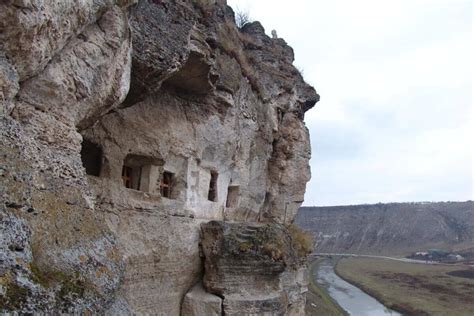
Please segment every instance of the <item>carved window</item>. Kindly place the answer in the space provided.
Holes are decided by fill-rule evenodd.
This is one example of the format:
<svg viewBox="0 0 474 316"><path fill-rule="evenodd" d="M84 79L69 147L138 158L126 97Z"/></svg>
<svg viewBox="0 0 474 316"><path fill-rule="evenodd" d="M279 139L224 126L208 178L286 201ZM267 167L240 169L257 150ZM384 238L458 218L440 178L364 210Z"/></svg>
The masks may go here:
<svg viewBox="0 0 474 316"><path fill-rule="evenodd" d="M86 139L84 139L82 143L81 153L81 160L86 172L86 174L94 176L99 176L100 174L102 163L102 150L100 146Z"/></svg>
<svg viewBox="0 0 474 316"><path fill-rule="evenodd" d="M213 201L217 201L217 185L218 173L214 171L211 171L211 175L209 188L208 195L208 200Z"/></svg>
<svg viewBox="0 0 474 316"><path fill-rule="evenodd" d="M123 183L126 188L133 188L132 182L133 172L133 167L123 166L122 171L122 177Z"/></svg>
<svg viewBox="0 0 474 316"><path fill-rule="evenodd" d="M160 184L160 192L162 197L171 198L172 198L171 193L172 195L172 189L174 178L174 174L170 172L164 171L166 172L163 172Z"/></svg>
<svg viewBox="0 0 474 316"><path fill-rule="evenodd" d="M124 160L122 168L122 178L123 184L126 188L148 192L152 192L153 188L150 184L153 182L151 178L153 169L156 164L155 159L150 157L133 154L128 154Z"/></svg>
<svg viewBox="0 0 474 316"><path fill-rule="evenodd" d="M239 199L239 186L238 186L233 185L228 187L227 198L226 203L226 207L228 208L232 208L237 206Z"/></svg>

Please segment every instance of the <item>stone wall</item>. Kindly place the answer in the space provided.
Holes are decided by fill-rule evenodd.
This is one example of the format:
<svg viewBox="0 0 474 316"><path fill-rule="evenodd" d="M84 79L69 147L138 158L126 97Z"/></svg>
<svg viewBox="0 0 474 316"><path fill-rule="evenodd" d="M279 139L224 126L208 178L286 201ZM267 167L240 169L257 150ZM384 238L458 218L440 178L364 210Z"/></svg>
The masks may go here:
<svg viewBox="0 0 474 316"><path fill-rule="evenodd" d="M223 0L211 1L93 0L81 1L8 0L0 4L0 116L1 131L0 171L1 187L0 224L3 242L0 251L0 305L6 311L83 312L179 315L185 294L203 277L204 269L199 249L201 225L211 220L290 224L303 199L305 186L310 176L308 161L310 156L309 136L303 121L304 113L320 99L315 90L305 83L293 64L293 51L283 40L268 38L258 21L237 29L232 11Z"/></svg>

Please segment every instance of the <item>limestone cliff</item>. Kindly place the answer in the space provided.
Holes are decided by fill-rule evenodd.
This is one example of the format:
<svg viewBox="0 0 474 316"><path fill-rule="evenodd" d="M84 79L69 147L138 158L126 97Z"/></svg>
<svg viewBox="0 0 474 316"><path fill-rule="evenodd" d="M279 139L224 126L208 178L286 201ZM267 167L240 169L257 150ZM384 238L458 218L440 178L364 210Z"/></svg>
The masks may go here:
<svg viewBox="0 0 474 316"><path fill-rule="evenodd" d="M308 161L310 157L309 135L303 121L304 115L319 99L314 89L306 84L293 64L293 52L283 39L270 39L258 21L236 28L233 10L222 0L169 1L165 0L89 0L83 1L5 0L0 5L0 195L0 311L123 314L195 315L201 313L233 315L240 313L301 314L304 307L305 275L303 254L295 252L297 240L286 227L293 219L304 197L305 186L310 176ZM241 267L245 272L246 278L233 278Z"/></svg>
<svg viewBox="0 0 474 316"><path fill-rule="evenodd" d="M464 202L433 202L411 203L385 203L358 205L322 207L301 207L295 219L296 224L313 233L316 237L315 252L397 255L404 255L417 251L422 251L432 248L440 248L448 250L459 250L474 246L474 201Z"/></svg>

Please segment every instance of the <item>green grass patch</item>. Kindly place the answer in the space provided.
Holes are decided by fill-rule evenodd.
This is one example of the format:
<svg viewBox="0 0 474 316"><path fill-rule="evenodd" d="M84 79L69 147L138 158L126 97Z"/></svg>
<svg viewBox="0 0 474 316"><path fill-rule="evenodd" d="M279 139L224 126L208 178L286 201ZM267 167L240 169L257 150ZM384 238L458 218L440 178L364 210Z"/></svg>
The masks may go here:
<svg viewBox="0 0 474 316"><path fill-rule="evenodd" d="M388 307L407 315L474 315L474 306L473 302L474 292L474 279L451 276L450 272L460 270L461 266L451 265L433 265L409 263L390 260L369 258L344 258L339 261L335 269L336 273L342 278L355 285L376 298Z"/></svg>

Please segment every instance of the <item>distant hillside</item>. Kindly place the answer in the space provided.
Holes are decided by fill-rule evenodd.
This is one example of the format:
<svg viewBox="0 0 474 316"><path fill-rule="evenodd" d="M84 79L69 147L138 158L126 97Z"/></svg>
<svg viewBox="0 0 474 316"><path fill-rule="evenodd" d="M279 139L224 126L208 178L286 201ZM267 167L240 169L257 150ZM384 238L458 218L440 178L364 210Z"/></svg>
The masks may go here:
<svg viewBox="0 0 474 316"><path fill-rule="evenodd" d="M300 208L294 222L304 229L312 232L316 237L315 252L334 252L376 254L401 254L432 247L451 249L474 247L474 201L467 202L407 203L399 203L322 207L304 207Z"/></svg>

